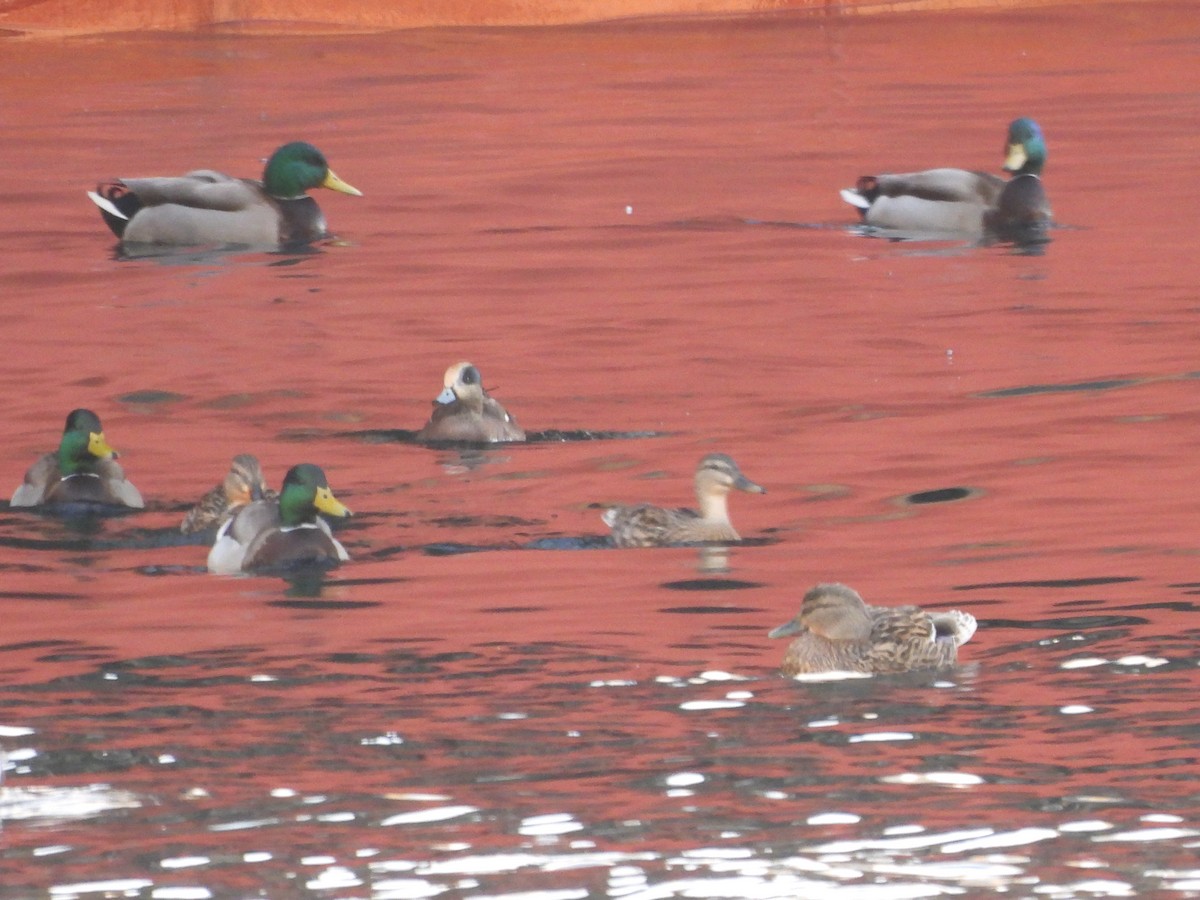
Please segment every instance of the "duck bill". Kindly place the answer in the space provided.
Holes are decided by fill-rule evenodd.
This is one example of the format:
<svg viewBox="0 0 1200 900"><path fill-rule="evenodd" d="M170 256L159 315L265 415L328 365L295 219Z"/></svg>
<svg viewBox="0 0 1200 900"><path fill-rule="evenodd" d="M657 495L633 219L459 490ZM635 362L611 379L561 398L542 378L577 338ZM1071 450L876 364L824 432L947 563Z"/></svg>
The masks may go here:
<svg viewBox="0 0 1200 900"><path fill-rule="evenodd" d="M445 387L441 393L435 398L434 403L441 405L448 405L454 402L457 398L452 388L450 387Z"/></svg>
<svg viewBox="0 0 1200 900"><path fill-rule="evenodd" d="M1026 165L1028 157L1024 147L1020 142L1008 145L1005 161L1002 167L1003 171L1014 172L1020 171Z"/></svg>
<svg viewBox="0 0 1200 900"><path fill-rule="evenodd" d="M88 451L93 457L103 460L113 459L119 456L118 452L106 442L103 432L93 432L89 434Z"/></svg>
<svg viewBox="0 0 1200 900"><path fill-rule="evenodd" d="M740 490L746 492L765 494L767 490L760 485L751 481L743 475L740 475L735 482L735 487Z"/></svg>
<svg viewBox="0 0 1200 900"><path fill-rule="evenodd" d="M792 620L773 629L768 633L768 637L773 639L795 635L801 632L803 628L796 620Z"/></svg>
<svg viewBox="0 0 1200 900"><path fill-rule="evenodd" d="M336 191L355 196L362 196L362 192L342 180L331 170L329 170L321 186Z"/></svg>
<svg viewBox="0 0 1200 900"><path fill-rule="evenodd" d="M330 489L326 487L317 490L313 503L316 509L330 516L337 517L351 517L351 511L335 497Z"/></svg>

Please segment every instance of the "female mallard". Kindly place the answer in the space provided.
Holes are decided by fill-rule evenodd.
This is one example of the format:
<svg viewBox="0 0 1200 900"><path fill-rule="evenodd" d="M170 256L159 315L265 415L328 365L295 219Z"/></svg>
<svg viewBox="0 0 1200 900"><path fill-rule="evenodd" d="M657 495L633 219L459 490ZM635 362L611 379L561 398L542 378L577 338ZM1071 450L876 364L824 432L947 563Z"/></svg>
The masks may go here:
<svg viewBox="0 0 1200 900"><path fill-rule="evenodd" d="M727 497L732 489L765 494L765 488L749 480L729 455L716 453L705 456L700 462L695 475L695 491L700 510L664 508L648 504L611 507L602 514L603 521L611 527L613 540L618 547L646 547L699 542L733 542L741 540L728 518Z"/></svg>
<svg viewBox="0 0 1200 900"><path fill-rule="evenodd" d="M351 512L333 495L323 471L316 465L302 464L293 467L286 475L277 500L258 500L238 508L220 529L207 560L209 571L220 574L231 574L309 564L328 565L346 561L350 558L344 547L334 538L328 525L318 517L318 512L337 517L351 516Z"/></svg>
<svg viewBox="0 0 1200 900"><path fill-rule="evenodd" d="M102 508L144 508L143 498L134 485L126 479L121 466L115 462L118 452L107 444L99 417L88 409L77 409L69 413L58 450L44 455L27 471L23 482L15 491L10 502L11 507L53 507L83 511L98 511Z"/></svg>
<svg viewBox="0 0 1200 900"><path fill-rule="evenodd" d="M305 194L308 189L323 187L360 197L362 192L337 178L318 149L305 142L292 142L277 149L267 161L261 182L237 178L212 170L195 170L182 176L121 179L101 184L90 195L110 229L125 243L172 245L238 244L259 247L273 247L310 242L326 237L326 222L315 200Z"/></svg>
<svg viewBox="0 0 1200 900"><path fill-rule="evenodd" d="M459 362L449 367L444 374L444 388L434 401L434 408L428 423L415 435L418 441L452 441L481 443L526 441L526 434L510 413L484 390L479 370L469 362Z"/></svg>
<svg viewBox="0 0 1200 900"><path fill-rule="evenodd" d="M1008 181L992 174L951 168L941 168L906 174L885 174L860 177L855 188L840 191L844 200L858 208L864 223L884 229L914 233L1003 234L1024 228L1044 226L1050 222L1051 211L1040 177L1048 153L1040 127L1030 118L1017 118L1010 124L1005 145L1005 161L1002 168L1014 176Z"/></svg>
<svg viewBox="0 0 1200 900"><path fill-rule="evenodd" d="M222 482L207 492L193 508L188 511L180 526L181 533L191 534L217 528L227 520L236 509L254 501L277 498L277 494L269 489L257 458L251 454L239 454L233 458L229 472L225 476Z"/></svg>
<svg viewBox="0 0 1200 900"><path fill-rule="evenodd" d="M927 612L915 606L881 607L867 605L856 591L842 584L831 583L816 585L804 596L800 611L794 619L769 632L771 638L797 635L788 648L781 667L785 675L838 671L878 674L889 674L950 666L956 661L958 647L967 642L976 631L976 620L971 614L961 611Z"/></svg>

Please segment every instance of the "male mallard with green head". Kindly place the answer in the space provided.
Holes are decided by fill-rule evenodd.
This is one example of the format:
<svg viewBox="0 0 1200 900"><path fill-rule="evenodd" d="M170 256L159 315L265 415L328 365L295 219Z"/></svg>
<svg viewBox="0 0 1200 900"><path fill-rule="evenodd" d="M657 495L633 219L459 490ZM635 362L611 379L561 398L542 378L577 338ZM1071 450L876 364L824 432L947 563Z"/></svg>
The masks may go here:
<svg viewBox="0 0 1200 900"><path fill-rule="evenodd" d="M841 190L842 199L859 209L864 224L888 230L919 234L953 233L979 235L985 232L1001 235L1022 229L1045 226L1051 221L1051 210L1040 178L1047 156L1045 140L1039 127L1031 118L1017 118L1010 123L1005 143L1005 161L1002 168L1013 176L1007 181L989 173L950 168L942 168L904 174L880 174L860 177L855 188Z"/></svg>
<svg viewBox="0 0 1200 900"><path fill-rule="evenodd" d="M800 611L794 619L772 630L769 638L795 636L786 653L781 668L784 675L840 671L874 674L892 674L921 669L934 669L952 665L956 662L958 648L973 636L977 623L971 614L957 610L928 612L916 606L882 607L867 605L856 591L842 584L817 584L804 596Z"/></svg>
<svg viewBox="0 0 1200 900"><path fill-rule="evenodd" d="M334 538L328 525L317 513L338 517L350 517L351 511L335 497L321 468L311 464L300 464L288 470L277 500L258 500L238 508L220 529L207 560L209 571L219 574L233 574L301 565L334 565L348 560L349 556L342 544Z"/></svg>
<svg viewBox="0 0 1200 900"><path fill-rule="evenodd" d="M735 542L741 539L729 520L727 501L728 493L734 489L755 493L766 493L765 488L749 480L741 471L732 458L725 454L713 453L702 458L695 473L694 484L699 511L683 508L674 509L645 504L634 506L618 506L607 509L601 519L612 528L612 540L619 547L648 547L701 542Z"/></svg>
<svg viewBox="0 0 1200 900"><path fill-rule="evenodd" d="M123 243L188 246L233 244L267 248L311 242L326 237L326 223L318 205L306 192L318 186L361 197L361 192L335 176L320 150L305 142L292 142L277 149L266 163L262 181L236 178L213 170L195 170L182 176L121 179L103 183L88 195L100 209L104 221Z"/></svg>
<svg viewBox="0 0 1200 900"><path fill-rule="evenodd" d="M27 471L23 482L15 491L10 502L11 507L74 507L85 510L95 507L142 509L145 502L136 487L126 479L122 467L114 461L119 454L106 441L100 420L94 412L86 409L77 409L68 414L58 450L44 455Z"/></svg>
<svg viewBox="0 0 1200 900"><path fill-rule="evenodd" d="M181 533L192 534L218 528L239 508L255 501L266 499L275 499L278 495L268 487L258 459L253 454L239 454L233 458L230 469L220 484L209 490L185 516L180 526Z"/></svg>
<svg viewBox="0 0 1200 900"><path fill-rule="evenodd" d="M453 441L478 443L519 442L526 440L526 434L509 412L483 389L481 373L473 364L463 361L450 366L444 374L444 388L433 402L433 411L429 420L415 436L418 441L432 442Z"/></svg>

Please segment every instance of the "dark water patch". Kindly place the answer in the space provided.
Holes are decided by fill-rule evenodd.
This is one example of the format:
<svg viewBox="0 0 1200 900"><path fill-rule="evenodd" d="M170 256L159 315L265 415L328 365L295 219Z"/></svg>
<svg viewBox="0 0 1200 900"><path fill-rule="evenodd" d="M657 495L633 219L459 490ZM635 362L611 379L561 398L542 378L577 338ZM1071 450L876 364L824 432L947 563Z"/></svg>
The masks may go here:
<svg viewBox="0 0 1200 900"><path fill-rule="evenodd" d="M118 396L117 400L122 403L133 405L148 406L157 406L186 401L188 396L164 390L146 389Z"/></svg>
<svg viewBox="0 0 1200 900"><path fill-rule="evenodd" d="M136 567L132 570L140 574L151 577L162 577L204 574L208 571L206 565L161 564Z"/></svg>
<svg viewBox="0 0 1200 900"><path fill-rule="evenodd" d="M0 546L23 550L49 550L71 552L85 552L98 548L95 542L82 539L60 539L62 540L24 538L4 536L0 538Z"/></svg>
<svg viewBox="0 0 1200 900"><path fill-rule="evenodd" d="M64 523L68 531L88 536L80 537L65 535L61 538L32 538L9 536L0 536L0 547L6 546L21 549L79 553L88 552L105 552L117 550L138 550L177 547L205 547L204 536L184 535L176 528L148 529L133 529L112 534L105 534L99 522L84 520L71 520Z"/></svg>
<svg viewBox="0 0 1200 900"><path fill-rule="evenodd" d="M1139 379L1110 379L1072 383L1031 385L980 392L974 395L981 398L1001 398L1059 393L1098 392L1134 386L1144 382Z"/></svg>
<svg viewBox="0 0 1200 900"><path fill-rule="evenodd" d="M904 505L926 505L955 502L967 499L973 499L983 495L983 491L976 488L956 486L915 492L898 497L895 502Z"/></svg>
<svg viewBox="0 0 1200 900"><path fill-rule="evenodd" d="M498 550L508 550L519 549L514 545L497 546L477 545L472 545L453 542L438 542L423 546L420 550L429 556L450 556Z"/></svg>
<svg viewBox="0 0 1200 900"><path fill-rule="evenodd" d="M1088 577L1073 579L1016 581L1006 582L980 583L955 586L952 590L961 591L1005 589L1012 588L1048 588L1055 589L1099 586L1113 584L1122 584L1140 581L1140 577L1126 576L1115 576L1113 577Z"/></svg>
<svg viewBox="0 0 1200 900"><path fill-rule="evenodd" d="M1129 610L1145 609L1150 610L1166 610L1174 612L1193 613L1200 612L1200 604L1184 601L1163 601L1161 602L1151 602L1135 604L1129 604L1111 607L1112 609Z"/></svg>
<svg viewBox="0 0 1200 900"><path fill-rule="evenodd" d="M477 527L494 528L533 527L546 524L544 522L527 520L509 516L448 516L429 519L430 524L440 527L457 528Z"/></svg>
<svg viewBox="0 0 1200 900"><path fill-rule="evenodd" d="M0 645L0 653L14 652L30 650L39 650L53 648L61 648L74 646L74 642L61 640L46 640L28 641L14 644Z"/></svg>
<svg viewBox="0 0 1200 900"><path fill-rule="evenodd" d="M362 586L385 585L395 585L409 582L412 579L404 577L391 577L349 578L339 577L335 583L339 586Z"/></svg>
<svg viewBox="0 0 1200 900"><path fill-rule="evenodd" d="M40 777L96 775L106 775L126 772L136 768L156 765L156 755L109 749L91 751L79 749L53 749L41 753L22 764L29 767L30 774Z"/></svg>
<svg viewBox="0 0 1200 900"><path fill-rule="evenodd" d="M753 607L727 606L699 606L665 607L658 609L662 613L690 616L695 615L761 614L762 610ZM734 582L735 585L753 587L760 586L747 582ZM681 590L708 590L713 588L705 586L697 588L685 587ZM699 579L695 581L714 582L721 583L719 579ZM724 588L719 586L715 589L720 590Z"/></svg>
<svg viewBox="0 0 1200 900"><path fill-rule="evenodd" d="M509 448L523 444L579 442L614 440L636 440L669 436L667 432L641 431L593 430L589 429L571 430L550 429L528 433L525 441L474 442L468 441L423 441L418 439L418 431L406 429L367 429L347 431L328 432L312 429L295 429L279 433L278 439L299 442L335 438L351 439L370 444L395 443L411 444L437 449L466 449L482 450L495 447Z"/></svg>
<svg viewBox="0 0 1200 900"><path fill-rule="evenodd" d="M142 513L142 510L116 505L83 501L79 502L60 503L31 507L7 507L14 515L27 514L48 520L61 521L82 531L98 526L98 520L121 518Z"/></svg>
<svg viewBox="0 0 1200 900"><path fill-rule="evenodd" d="M312 599L269 600L265 605L274 607L291 609L333 611L347 611L372 608L383 606L382 602L366 601L343 601Z"/></svg>
<svg viewBox="0 0 1200 900"><path fill-rule="evenodd" d="M409 548L397 545L397 546L378 548L367 551L362 551L356 548L354 553L351 556L351 561L362 561L366 560L383 561L403 555Z"/></svg>
<svg viewBox="0 0 1200 900"><path fill-rule="evenodd" d="M570 536L539 538L524 545L526 549L537 550L586 550L609 549L616 547L608 535L585 535L583 536Z"/></svg>
<svg viewBox="0 0 1200 900"><path fill-rule="evenodd" d="M661 587L672 590L687 591L714 591L739 590L764 587L764 583L733 579L699 578L697 579L687 579L662 583Z"/></svg>
<svg viewBox="0 0 1200 900"><path fill-rule="evenodd" d="M285 592L288 598L319 599L329 581L329 575L339 567L339 563L332 560L307 560L287 566L261 570L253 573L262 576L279 576L289 585Z"/></svg>
<svg viewBox="0 0 1200 900"><path fill-rule="evenodd" d="M38 601L69 600L77 600L82 599L83 595L79 594L52 592L30 592L8 591L0 591L0 600L6 599L31 600ZM0 647L0 652L5 648Z"/></svg>
<svg viewBox="0 0 1200 900"><path fill-rule="evenodd" d="M584 430L563 430L551 429L538 432L530 432L526 442L533 443L556 443L580 441L625 440L635 440L655 438L669 436L670 432L648 431Z"/></svg>

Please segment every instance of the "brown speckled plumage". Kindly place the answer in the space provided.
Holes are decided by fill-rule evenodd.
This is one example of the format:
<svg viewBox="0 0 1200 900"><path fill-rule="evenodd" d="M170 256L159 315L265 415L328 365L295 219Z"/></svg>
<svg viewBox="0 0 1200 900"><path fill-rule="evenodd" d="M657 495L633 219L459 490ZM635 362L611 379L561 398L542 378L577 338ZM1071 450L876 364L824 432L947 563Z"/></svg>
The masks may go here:
<svg viewBox="0 0 1200 900"><path fill-rule="evenodd" d="M602 519L612 530L613 542L620 547L647 547L686 543L711 542L736 542L741 538L730 522L727 503L728 492L735 489L756 493L765 493L765 489L746 478L732 458L724 454L709 454L701 460L695 475L695 491L700 510L665 508L648 504L612 507L603 512Z"/></svg>
<svg viewBox="0 0 1200 900"><path fill-rule="evenodd" d="M233 458L230 469L221 482L205 494L200 500L185 516L180 526L181 533L190 534L218 528L240 507L256 500L277 498L277 494L269 489L257 458L251 454L239 454Z"/></svg>
<svg viewBox="0 0 1200 900"><path fill-rule="evenodd" d="M971 614L957 610L928 612L916 606L882 607L866 605L858 593L844 584L817 584L804 596L799 614L792 620L772 630L769 637L796 636L787 649L781 668L785 675L840 671L875 674L892 674L914 670L940 668L956 663L958 647L967 642L976 631L976 620Z"/></svg>

